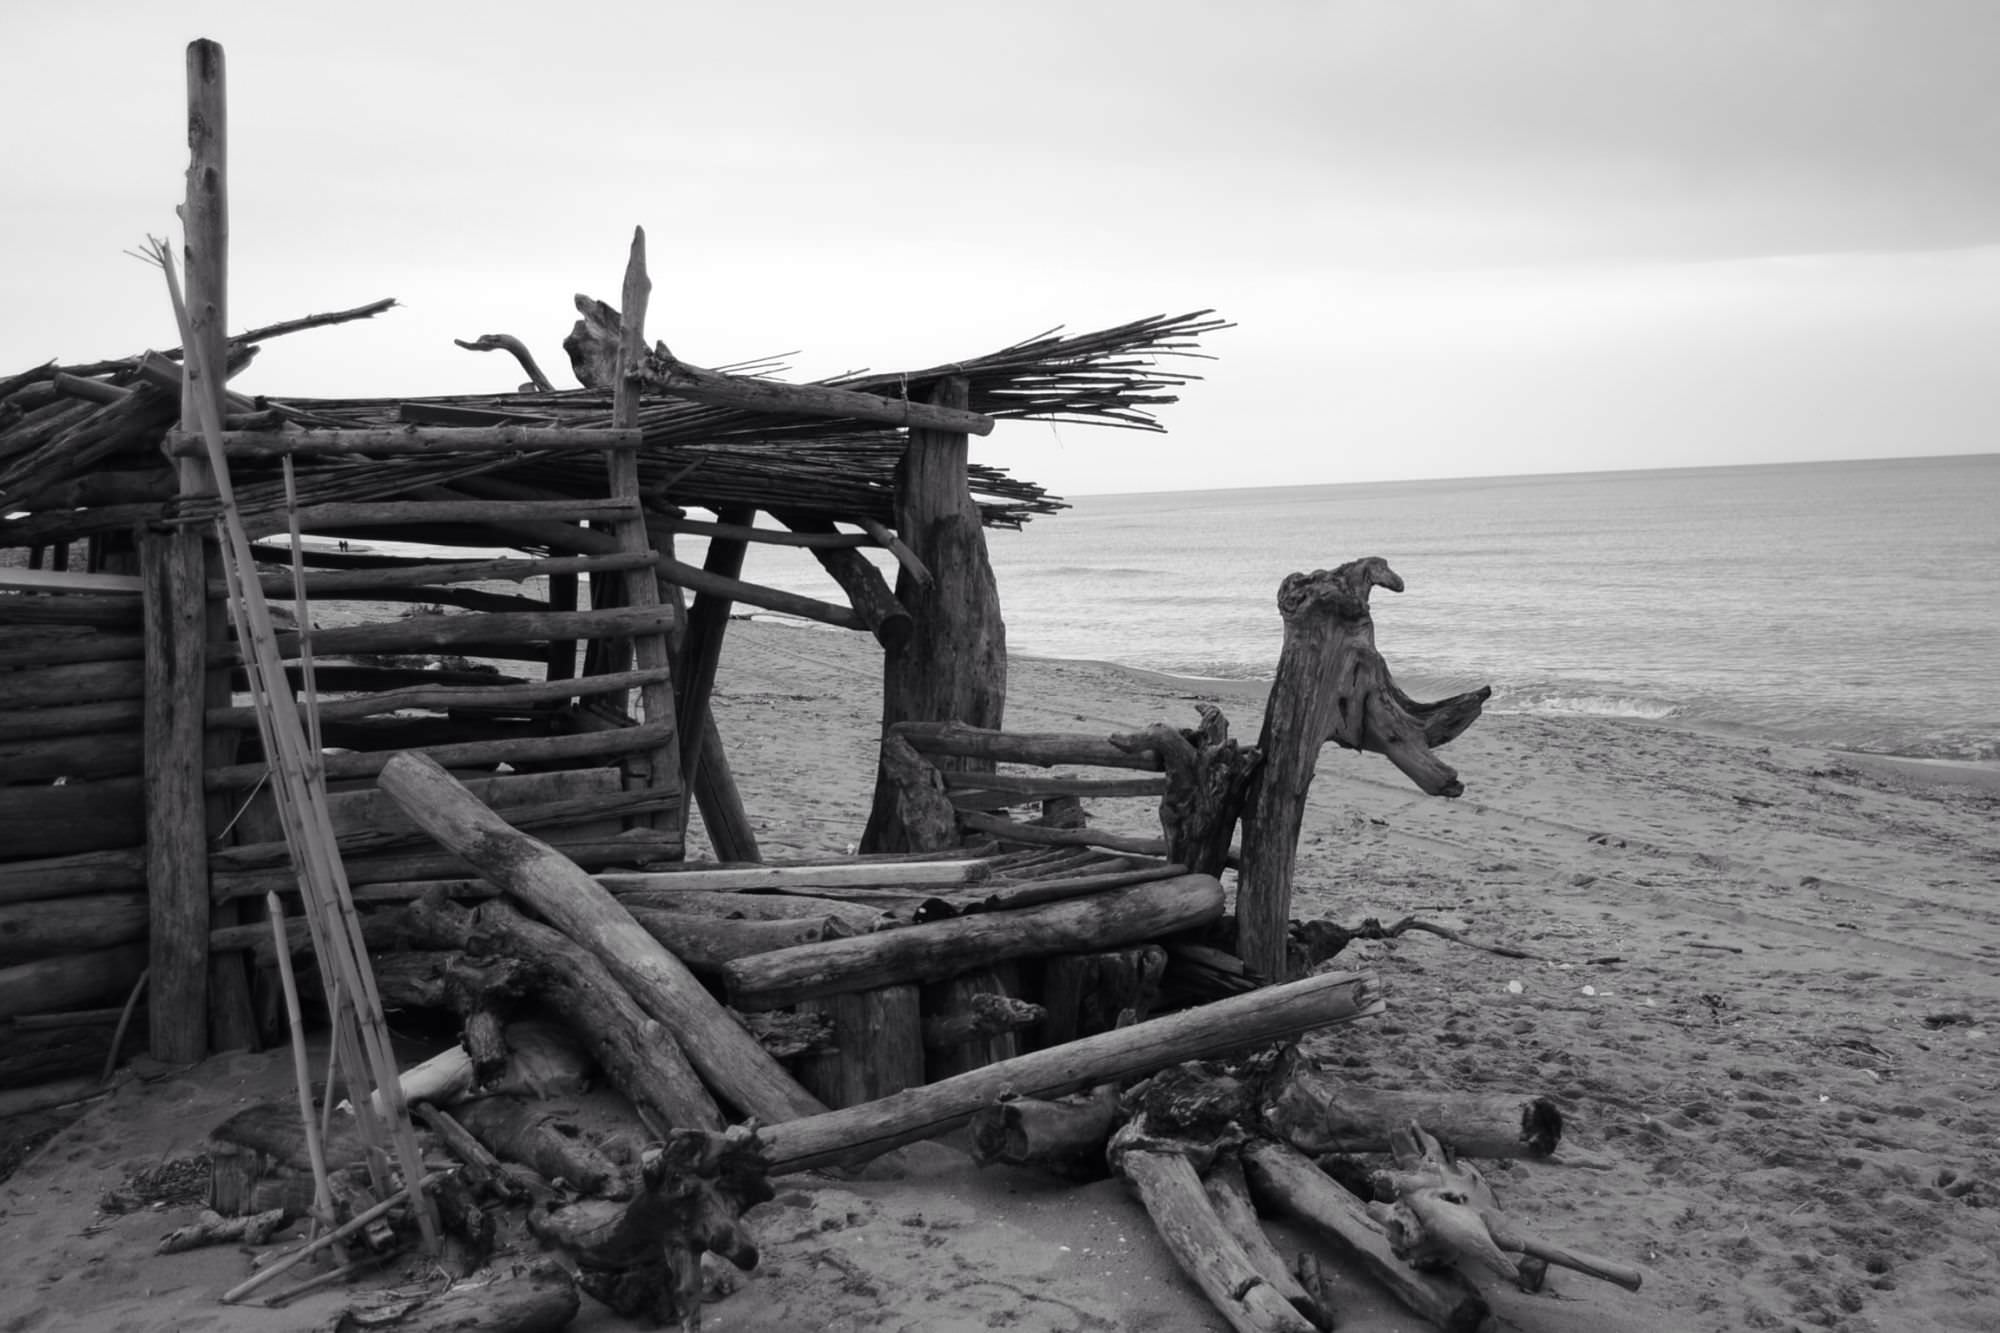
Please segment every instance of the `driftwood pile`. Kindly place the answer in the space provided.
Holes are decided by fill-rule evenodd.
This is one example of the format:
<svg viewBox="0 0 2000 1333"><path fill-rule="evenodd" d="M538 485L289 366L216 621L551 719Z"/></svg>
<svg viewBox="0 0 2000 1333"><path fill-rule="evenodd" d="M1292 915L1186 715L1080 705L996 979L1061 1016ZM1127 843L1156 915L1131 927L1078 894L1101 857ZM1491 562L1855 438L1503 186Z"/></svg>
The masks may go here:
<svg viewBox="0 0 2000 1333"><path fill-rule="evenodd" d="M1326 959L1358 931L1289 920L1289 847L1277 879L1287 902L1275 965L1252 968L1253 889L1276 845L1251 831L1256 811L1296 829L1297 809L1265 786L1275 774L1301 802L1317 747L1296 742L1283 688L1292 680L1309 730L1389 755L1426 790L1455 795L1457 778L1429 753L1475 719L1483 693L1428 707L1402 697L1373 649L1366 596L1396 576L1375 559L1285 581L1286 665L1258 748L1238 747L1212 708L1187 732L1163 726L1093 742L909 722L889 728L883 748L903 829L937 849L822 865L721 867L595 876L503 820L427 756L400 753L383 766L379 787L418 827L483 878L438 884L394 915L406 951L381 956L377 972L388 1003L454 1011L462 1044L402 1079L420 1120L460 1164L424 1181L468 1269L536 1242L563 1256L581 1288L625 1312L698 1326L706 1256L747 1268L757 1253L742 1217L784 1172L854 1165L911 1142L967 1126L976 1159L1128 1180L1184 1269L1237 1329L1331 1328L1327 1287L1310 1255L1287 1267L1255 1221L1258 1210L1297 1219L1439 1328L1480 1328L1490 1309L1465 1272L1537 1285L1550 1262L1632 1287L1639 1274L1613 1261L1548 1245L1505 1214L1468 1157L1550 1159L1563 1133L1554 1105L1535 1096L1391 1093L1354 1086L1298 1055L1301 1036L1384 1008L1374 975L1325 970ZM486 1299L482 1327L561 1327L560 1281L531 1265L457 1302ZM1162 839L1098 835L1065 806L1082 795L1129 794L1134 781L1161 798ZM520 1095L571 1085L592 1063L624 1098L585 1117ZM1033 778L990 771L994 760L1152 770L1140 779ZM296 1146L244 1116L218 1136L269 1161L298 1161ZM278 1204L254 1170L226 1192L236 1213L256 1218ZM581 1049L571 1064L547 1056L548 1031L517 1019L547 1016ZM354 1198L345 1228L378 1227L386 1201ZM1228 919L1218 871L1241 855L1236 918ZM991 811L1040 799L1043 820L1020 823ZM985 765L940 771L931 754ZM1387 1154L1377 1170L1353 1165L1357 1154Z"/></svg>

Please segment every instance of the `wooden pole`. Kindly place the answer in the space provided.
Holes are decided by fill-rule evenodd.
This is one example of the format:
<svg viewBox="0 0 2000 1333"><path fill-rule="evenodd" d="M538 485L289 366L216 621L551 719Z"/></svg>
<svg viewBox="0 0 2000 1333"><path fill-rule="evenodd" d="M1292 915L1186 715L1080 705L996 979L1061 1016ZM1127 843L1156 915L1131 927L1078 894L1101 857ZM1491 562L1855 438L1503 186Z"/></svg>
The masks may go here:
<svg viewBox="0 0 2000 1333"><path fill-rule="evenodd" d="M146 861L150 920L149 949L152 997L148 1007L149 1043L154 1058L177 1064L201 1060L208 1050L210 911L202 770L207 598L189 594L202 583L202 544L198 535L146 533L140 545L146 592L145 725Z"/></svg>
<svg viewBox="0 0 2000 1333"><path fill-rule="evenodd" d="M906 644L885 648L883 726L911 720L959 722L997 730L1003 722L1007 670L1005 629L979 514L969 492L967 436L931 429L913 429L898 474L896 531L932 576L928 587L902 569L895 588L898 602L911 613L914 630ZM909 842L898 818L897 783L885 772L880 772L862 847L864 851L905 851ZM936 406L962 411L969 399L968 381L955 375L940 382L930 396ZM964 771L991 770L990 762L948 758L939 767Z"/></svg>
<svg viewBox="0 0 2000 1333"><path fill-rule="evenodd" d="M677 716L682 737L681 774L684 787L693 789L703 756L699 738L710 725L709 709L732 605L726 597L706 592L698 593L690 609L676 677ZM711 537L704 561L704 570L731 580L740 578L748 544L737 537ZM747 506L730 506L717 516L731 526L748 526L755 512Z"/></svg>

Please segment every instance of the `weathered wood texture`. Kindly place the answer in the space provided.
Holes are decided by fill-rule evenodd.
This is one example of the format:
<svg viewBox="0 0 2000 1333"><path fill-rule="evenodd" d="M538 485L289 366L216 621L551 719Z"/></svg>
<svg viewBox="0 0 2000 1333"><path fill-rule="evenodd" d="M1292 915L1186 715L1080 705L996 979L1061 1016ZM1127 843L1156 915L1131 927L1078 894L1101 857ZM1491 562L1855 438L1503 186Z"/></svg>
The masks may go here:
<svg viewBox="0 0 2000 1333"><path fill-rule="evenodd" d="M147 945L134 943L45 958L0 968L0 1017L69 1009L90 1003L123 999L149 965ZM206 942L204 938L201 956L206 960Z"/></svg>
<svg viewBox="0 0 2000 1333"><path fill-rule="evenodd" d="M145 894L117 894L32 901L0 906L0 966L80 951L130 943L146 938L150 911Z"/></svg>
<svg viewBox="0 0 2000 1333"><path fill-rule="evenodd" d="M895 595L913 618L909 641L885 649L883 725L887 727L906 721L958 722L997 730L1003 723L1007 674L1005 629L978 511L969 494L967 437L931 430L913 430L898 472L896 529L933 575L931 586L921 586L905 569L899 573ZM898 851L911 845L897 817L897 786L887 773L878 774L871 814L861 842L864 851ZM933 388L932 403L960 410L969 399L966 380L951 376ZM973 772L991 766L982 760L947 758L939 767Z"/></svg>
<svg viewBox="0 0 2000 1333"><path fill-rule="evenodd" d="M1169 858L1201 873L1220 875L1227 863L1231 842L1262 756L1255 747L1243 747L1229 737L1227 720L1214 705L1196 704L1202 721L1195 729L1177 729L1160 722L1139 733L1108 738L1118 748L1157 756L1168 772L1159 815Z"/></svg>
<svg viewBox="0 0 2000 1333"><path fill-rule="evenodd" d="M722 969L732 1003L749 1011L901 982L933 981L1005 960L1112 947L1147 940L1218 920L1223 910L1223 888L1213 877L1191 875L1116 889L1086 898L1009 911L992 912L797 947L733 961Z"/></svg>
<svg viewBox="0 0 2000 1333"><path fill-rule="evenodd" d="M1309 1155L1389 1152L1392 1134L1415 1123L1464 1156L1483 1158L1544 1158L1554 1153L1561 1141L1563 1119L1550 1099L1513 1093L1480 1093L1423 1089L1400 1091L1372 1088L1325 1070L1295 1066L1270 1079L1262 1112L1270 1131Z"/></svg>
<svg viewBox="0 0 2000 1333"><path fill-rule="evenodd" d="M1210 1202L1193 1164L1180 1153L1136 1149L1117 1154L1117 1167L1132 1186L1179 1266L1199 1287L1236 1333L1313 1333L1313 1324L1258 1272L1237 1236L1226 1227Z"/></svg>
<svg viewBox="0 0 2000 1333"><path fill-rule="evenodd" d="M1253 1195L1263 1210L1294 1218L1335 1243L1408 1308L1447 1333L1476 1333L1490 1313L1486 1301L1454 1274L1441 1275L1419 1272L1395 1254L1385 1233L1369 1215L1366 1206L1293 1147L1267 1140L1254 1140L1243 1148L1244 1169Z"/></svg>
<svg viewBox="0 0 2000 1333"><path fill-rule="evenodd" d="M844 1107L872 1101L924 1083L925 1067L918 986L903 984L806 1002L801 1009L826 1013L831 1021L834 1049L804 1057L799 1064L800 1082L830 1107Z"/></svg>
<svg viewBox="0 0 2000 1333"><path fill-rule="evenodd" d="M404 754L389 760L379 783L440 843L473 864L506 892L528 904L574 940L595 952L646 1011L674 1032L708 1085L739 1110L773 1123L823 1110L713 998L687 968L654 940L611 895L574 864L544 844L514 830L476 800L441 767L423 756Z"/></svg>
<svg viewBox="0 0 2000 1333"><path fill-rule="evenodd" d="M1289 575L1280 585L1277 600L1284 627L1284 640L1258 747L1264 759L1246 806L1237 910L1238 951L1246 962L1268 977L1283 977L1296 843L1320 748L1327 741L1383 753L1429 795L1457 796L1462 790L1454 771L1430 753L1473 722L1488 690L1455 697L1413 716L1375 646L1368 598L1376 586L1402 591L1403 581L1380 557L1368 557L1328 570Z"/></svg>
<svg viewBox="0 0 2000 1333"><path fill-rule="evenodd" d="M723 1117L672 1033L635 1001L600 959L555 929L527 919L505 903L491 902L470 910L450 904L439 895L418 900L409 910L411 925L426 942L474 952L511 957L533 964L540 970L541 994L551 1009L583 1039L591 1054L615 1084L662 1127L720 1128Z"/></svg>
<svg viewBox="0 0 2000 1333"><path fill-rule="evenodd" d="M764 1134L775 1174L830 1164L865 1160L898 1146L957 1127L1004 1092L1033 1097L1053 1097L1085 1087L1151 1072L1183 1061L1208 1058L1383 1011L1378 982L1372 973L1328 973L1149 1021L1005 1061L869 1103L769 1127Z"/></svg>

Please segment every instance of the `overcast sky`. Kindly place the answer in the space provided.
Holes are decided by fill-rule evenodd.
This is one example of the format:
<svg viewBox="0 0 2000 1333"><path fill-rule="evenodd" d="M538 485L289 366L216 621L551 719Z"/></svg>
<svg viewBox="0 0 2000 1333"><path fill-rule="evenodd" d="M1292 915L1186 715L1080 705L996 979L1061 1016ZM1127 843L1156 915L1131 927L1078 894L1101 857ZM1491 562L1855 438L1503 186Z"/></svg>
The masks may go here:
<svg viewBox="0 0 2000 1333"><path fill-rule="evenodd" d="M1326 3L757 3L632 5L124 3L16 6L0 62L0 119L10 138L0 231L0 372L175 343L160 277L120 252L175 224L184 167L184 44L201 35L225 44L230 96L233 328L395 296L407 307L371 322L274 341L238 387L276 394L429 394L510 389L519 379L509 359L457 350L453 337L517 333L562 384L574 291L615 299L631 226L647 227L654 288L648 331L699 364L787 352L799 375L912 367L981 354L1059 323L1077 330L1210 306L1240 326L1210 340L1218 360L1163 418L1168 436L1004 423L980 451L1064 494L1989 451L2000 444L2000 6L1981 0L1330 0Z"/></svg>

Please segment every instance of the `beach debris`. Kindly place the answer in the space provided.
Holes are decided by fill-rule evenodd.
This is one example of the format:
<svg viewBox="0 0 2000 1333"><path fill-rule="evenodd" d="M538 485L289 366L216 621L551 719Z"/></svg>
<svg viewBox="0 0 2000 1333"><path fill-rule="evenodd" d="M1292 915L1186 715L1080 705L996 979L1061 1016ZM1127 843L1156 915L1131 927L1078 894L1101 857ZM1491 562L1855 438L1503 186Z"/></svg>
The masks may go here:
<svg viewBox="0 0 2000 1333"><path fill-rule="evenodd" d="M333 1333L370 1333L374 1330L392 1330L396 1333L446 1333L475 1328L496 1333L558 1333L576 1318L581 1304L575 1281L559 1264L546 1260L529 1265L513 1265L478 1280L455 1282L439 1291L415 1294L389 1292L349 1306L330 1326Z"/></svg>
<svg viewBox="0 0 2000 1333"><path fill-rule="evenodd" d="M677 1319L683 1328L699 1328L703 1286L702 1254L713 1253L745 1272L758 1263L757 1246L739 1219L750 1208L775 1196L768 1180L769 1162L754 1122L721 1132L674 1130L662 1145L644 1153L636 1188L627 1202L595 1199L530 1214L530 1227L543 1241L561 1246L578 1262L582 1287L623 1315L646 1315L661 1323Z"/></svg>
<svg viewBox="0 0 2000 1333"><path fill-rule="evenodd" d="M1521 1280L1520 1260L1510 1257L1510 1252L1560 1266L1636 1291L1642 1285L1642 1274L1630 1265L1549 1243L1522 1230L1501 1211L1491 1188L1477 1168L1453 1154L1421 1126L1413 1123L1395 1130L1391 1144L1395 1167L1375 1174L1377 1195L1390 1200L1369 1205L1369 1213L1385 1229L1396 1252L1418 1267L1471 1264L1509 1279ZM1542 1278L1537 1270L1521 1283L1528 1290L1538 1289Z"/></svg>
<svg viewBox="0 0 2000 1333"><path fill-rule="evenodd" d="M171 1254L215 1244L238 1243L254 1246L266 1244L287 1219L288 1211L281 1207L246 1216L226 1217L210 1209L203 1209L193 1223L177 1228L162 1239L157 1248L158 1253Z"/></svg>

